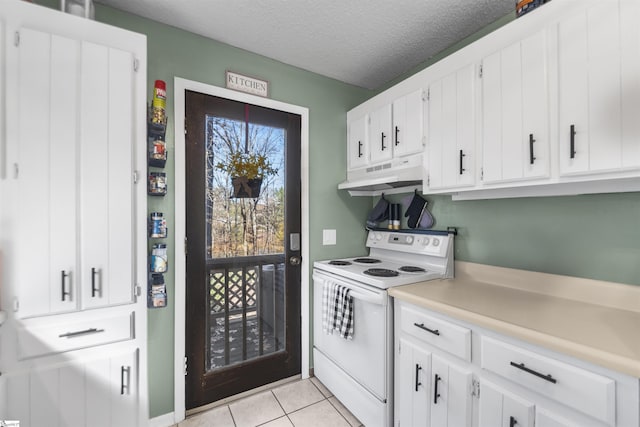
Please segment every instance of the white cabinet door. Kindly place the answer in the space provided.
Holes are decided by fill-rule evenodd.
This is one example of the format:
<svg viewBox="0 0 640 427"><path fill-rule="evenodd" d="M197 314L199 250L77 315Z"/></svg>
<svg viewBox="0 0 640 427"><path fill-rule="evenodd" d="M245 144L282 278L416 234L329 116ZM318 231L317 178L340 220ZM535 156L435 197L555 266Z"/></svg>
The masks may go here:
<svg viewBox="0 0 640 427"><path fill-rule="evenodd" d="M548 101L546 71L546 31L541 31L536 34L486 57L483 61L482 82L482 111L483 183L493 183L549 176Z"/></svg>
<svg viewBox="0 0 640 427"><path fill-rule="evenodd" d="M402 426L428 426L430 405L429 405L431 369L431 353L415 345L411 342L401 337L396 357L394 410L395 424Z"/></svg>
<svg viewBox="0 0 640 427"><path fill-rule="evenodd" d="M70 427L92 426L96 427L138 426L137 351L132 351L85 362L74 361L52 366L34 369L27 373L11 375L6 379L8 392L7 413L0 414L0 419L20 420L23 427L47 427L51 426Z"/></svg>
<svg viewBox="0 0 640 427"><path fill-rule="evenodd" d="M369 126L368 142L370 155L370 163L374 164L386 161L392 159L393 155L392 120L392 105L388 104L370 113L369 117L370 121Z"/></svg>
<svg viewBox="0 0 640 427"><path fill-rule="evenodd" d="M368 147L367 140L368 120L368 116L366 115L353 121L349 125L348 152L348 168L351 170L366 166L368 162Z"/></svg>
<svg viewBox="0 0 640 427"><path fill-rule="evenodd" d="M487 381L480 381L480 387L479 410L479 427L534 427L534 405L527 401L506 390L500 388Z"/></svg>
<svg viewBox="0 0 640 427"><path fill-rule="evenodd" d="M475 180L474 154L475 138L475 65L471 64L445 77L429 86L428 119L428 130L426 164L429 189L454 188L474 185Z"/></svg>
<svg viewBox="0 0 640 427"><path fill-rule="evenodd" d="M132 119L132 72L133 57L130 53L92 43L82 42L81 111L80 137L82 143L80 169L81 184L80 233L83 307L89 308L133 302L133 247L132 242L133 226Z"/></svg>
<svg viewBox="0 0 640 427"><path fill-rule="evenodd" d="M18 315L24 317L76 310L78 306L78 284L80 280L76 262L77 193L76 188L76 138L77 97L78 43L73 40L26 28L22 29L15 67L19 79L13 105L17 106L18 114L16 147L17 151L18 203L17 217L18 227L16 243L17 283L20 305Z"/></svg>
<svg viewBox="0 0 640 427"><path fill-rule="evenodd" d="M472 401L471 397L472 377L472 372L449 363L446 359L433 354L431 371L432 383L430 400L431 408L431 426L452 427L470 427L472 424Z"/></svg>
<svg viewBox="0 0 640 427"><path fill-rule="evenodd" d="M18 195L16 245L18 316L22 318L132 302L134 265L133 246L134 227L133 180L133 55L128 52L22 27L18 46L8 65L19 83L8 103L17 108L16 139Z"/></svg>
<svg viewBox="0 0 640 427"><path fill-rule="evenodd" d="M423 147L422 143L423 139L423 125L424 95L421 89L397 99L393 104L393 156L398 157L421 152Z"/></svg>
<svg viewBox="0 0 640 427"><path fill-rule="evenodd" d="M563 19L558 23L559 121L559 147L560 173L565 175L595 172L617 171L623 168L640 168L640 128L637 122L640 100L629 92L639 89L637 77L640 70L638 55L639 32L637 22L640 12L637 2L623 0L619 2L595 2Z"/></svg>

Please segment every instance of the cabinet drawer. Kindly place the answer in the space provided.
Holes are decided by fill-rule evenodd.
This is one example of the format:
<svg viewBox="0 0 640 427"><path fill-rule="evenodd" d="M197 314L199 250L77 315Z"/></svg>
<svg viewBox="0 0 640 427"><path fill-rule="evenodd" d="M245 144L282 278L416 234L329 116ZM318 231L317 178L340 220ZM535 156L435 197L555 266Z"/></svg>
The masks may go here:
<svg viewBox="0 0 640 427"><path fill-rule="evenodd" d="M481 363L482 368L495 373L541 394L593 417L610 425L615 425L615 381L609 378L595 374L589 371L494 339L482 336Z"/></svg>
<svg viewBox="0 0 640 427"><path fill-rule="evenodd" d="M134 313L128 313L119 315L71 322L70 321L38 326L18 328L18 353L20 360L33 357L62 352L127 340L134 338Z"/></svg>
<svg viewBox="0 0 640 427"><path fill-rule="evenodd" d="M439 348L456 356L466 361L471 361L471 330L454 324L448 321L428 315L422 311L402 305L400 309L401 311L401 330L429 344Z"/></svg>

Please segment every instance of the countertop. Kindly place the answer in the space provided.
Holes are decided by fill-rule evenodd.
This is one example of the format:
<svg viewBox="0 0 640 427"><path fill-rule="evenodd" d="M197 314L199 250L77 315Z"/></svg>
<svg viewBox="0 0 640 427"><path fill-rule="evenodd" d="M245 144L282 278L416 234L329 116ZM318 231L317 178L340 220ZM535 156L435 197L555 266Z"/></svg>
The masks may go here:
<svg viewBox="0 0 640 427"><path fill-rule="evenodd" d="M398 287L389 289L389 294L395 298L501 333L623 373L640 378L640 286L628 285L462 262L455 262L456 275L454 279L436 280Z"/></svg>

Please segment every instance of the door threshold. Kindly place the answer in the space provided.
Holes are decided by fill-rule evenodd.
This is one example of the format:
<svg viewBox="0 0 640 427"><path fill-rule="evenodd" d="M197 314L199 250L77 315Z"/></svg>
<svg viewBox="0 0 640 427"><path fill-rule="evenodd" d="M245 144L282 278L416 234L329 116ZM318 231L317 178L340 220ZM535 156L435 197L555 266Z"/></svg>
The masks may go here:
<svg viewBox="0 0 640 427"><path fill-rule="evenodd" d="M235 395L227 397L199 407L186 410L185 414L187 417L199 413L221 406L226 405L237 400L247 397L269 390L273 389L285 384L299 380L303 377L299 374L284 379L255 388Z"/></svg>

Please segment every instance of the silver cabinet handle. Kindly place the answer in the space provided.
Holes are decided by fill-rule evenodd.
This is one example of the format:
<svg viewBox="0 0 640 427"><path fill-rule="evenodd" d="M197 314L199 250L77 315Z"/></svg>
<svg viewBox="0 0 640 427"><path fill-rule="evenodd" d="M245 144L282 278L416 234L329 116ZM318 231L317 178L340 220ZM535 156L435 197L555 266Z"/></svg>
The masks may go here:
<svg viewBox="0 0 640 427"><path fill-rule="evenodd" d="M61 300L65 302L68 296L70 301L71 299L71 292L67 291L66 282L68 277L69 279L71 273L67 273L64 269L61 272Z"/></svg>
<svg viewBox="0 0 640 427"><path fill-rule="evenodd" d="M101 291L101 287L100 285L97 289L96 286L96 275L98 278L98 282L100 282L100 270L95 268L91 268L91 288L92 297L96 297L97 292L99 297L100 295Z"/></svg>
<svg viewBox="0 0 640 427"><path fill-rule="evenodd" d="M104 332L104 329L90 328L89 329L73 332L69 332L59 335L60 338L73 338L81 336L93 334L100 333Z"/></svg>
<svg viewBox="0 0 640 427"><path fill-rule="evenodd" d="M130 367L121 366L121 395L125 395L125 388L126 390L126 394L130 394ZM125 376L126 378L126 386L125 383Z"/></svg>

